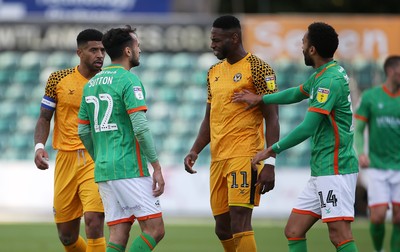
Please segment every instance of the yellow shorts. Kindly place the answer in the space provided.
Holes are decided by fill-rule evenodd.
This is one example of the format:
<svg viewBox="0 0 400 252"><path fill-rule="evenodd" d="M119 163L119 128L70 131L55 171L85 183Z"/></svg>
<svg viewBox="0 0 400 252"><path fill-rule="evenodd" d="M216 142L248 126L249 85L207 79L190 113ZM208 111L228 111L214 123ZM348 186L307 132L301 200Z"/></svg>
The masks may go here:
<svg viewBox="0 0 400 252"><path fill-rule="evenodd" d="M56 163L54 179L54 201L53 210L55 222L60 223L67 222L77 218L82 217L84 212L104 212L102 203L97 184L94 181L94 163L90 156L86 150L78 150L74 151L58 151L56 158Z"/></svg>
<svg viewBox="0 0 400 252"><path fill-rule="evenodd" d="M237 157L235 158L212 162L210 169L210 202L213 215L219 215L229 211L229 206L243 206L251 208L259 205L260 199L259 186L254 186L257 180L258 173L252 170L251 165L251 157ZM263 167L260 164L258 172Z"/></svg>

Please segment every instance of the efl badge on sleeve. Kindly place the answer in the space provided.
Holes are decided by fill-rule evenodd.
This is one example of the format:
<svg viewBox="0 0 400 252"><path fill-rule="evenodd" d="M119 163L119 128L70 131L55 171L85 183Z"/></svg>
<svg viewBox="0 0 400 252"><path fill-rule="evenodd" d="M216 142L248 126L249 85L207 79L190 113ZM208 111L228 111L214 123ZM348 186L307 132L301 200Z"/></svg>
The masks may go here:
<svg viewBox="0 0 400 252"><path fill-rule="evenodd" d="M325 103L327 101L330 91L329 89L323 88L318 88L317 95L317 97L316 98L319 103Z"/></svg>
<svg viewBox="0 0 400 252"><path fill-rule="evenodd" d="M144 98L143 91L142 93L142 88L138 86L134 86L133 88L135 96L138 100L143 100Z"/></svg>
<svg viewBox="0 0 400 252"><path fill-rule="evenodd" d="M266 84L267 84L267 88L270 90L274 90L276 89L275 78L274 76L269 76L265 78Z"/></svg>

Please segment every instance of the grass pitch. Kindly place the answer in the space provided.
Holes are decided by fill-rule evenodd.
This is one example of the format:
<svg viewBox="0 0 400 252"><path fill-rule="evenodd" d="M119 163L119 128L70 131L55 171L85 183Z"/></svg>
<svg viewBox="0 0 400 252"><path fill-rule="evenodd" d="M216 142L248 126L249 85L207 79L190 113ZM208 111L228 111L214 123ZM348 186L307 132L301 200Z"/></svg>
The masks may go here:
<svg viewBox="0 0 400 252"><path fill-rule="evenodd" d="M223 251L222 247L219 242L214 233L214 224L212 219L176 219L172 220L166 220L166 235L154 251L159 252L214 252ZM53 223L0 223L0 251L5 252L60 252L64 251L58 239L56 227ZM267 252L287 252L287 242L283 232L285 224L285 220L276 220L254 219L253 222L258 249L258 251ZM319 222L308 232L308 246L309 252L336 252L335 248L331 244L329 240L326 224ZM368 252L373 251L368 229L368 221L365 219L358 219L352 224L353 234L360 252ZM385 250L390 251L388 245L391 232L391 226L388 222L386 233ZM131 240L140 233L136 222L131 232ZM108 228L105 226L106 236L108 238Z"/></svg>

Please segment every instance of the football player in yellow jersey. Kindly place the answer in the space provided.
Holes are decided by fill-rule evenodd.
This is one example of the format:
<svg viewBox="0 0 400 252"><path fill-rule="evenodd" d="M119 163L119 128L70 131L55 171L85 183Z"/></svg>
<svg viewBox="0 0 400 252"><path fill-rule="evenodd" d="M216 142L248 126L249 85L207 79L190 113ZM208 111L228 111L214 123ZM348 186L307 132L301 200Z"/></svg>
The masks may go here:
<svg viewBox="0 0 400 252"><path fill-rule="evenodd" d="M273 189L275 179L274 166L276 160L272 157L264 163L269 168L260 173L251 169L251 159L254 154L263 149L265 144L270 146L279 140L278 106L274 105L263 105L243 112L243 104L232 103L231 98L234 93L244 89L250 89L259 94L268 94L276 92L275 73L269 65L254 55L245 51L242 44L240 21L236 17L228 15L217 18L214 22L211 31L211 47L216 57L222 61L211 67L208 73L208 97L205 116L202 123L197 137L189 153L184 160L185 170L192 174L197 172L192 168L200 152L210 143L211 151L210 182L210 199L212 211L215 219L215 231L226 252L253 252L257 249L251 222L252 218L253 207L259 205L260 195ZM266 125L264 135L264 120Z"/></svg>
<svg viewBox="0 0 400 252"><path fill-rule="evenodd" d="M37 122L34 135L35 147L35 163L38 169L45 170L49 168L48 161L49 156L45 149L45 144L49 135L51 119L54 113L54 131L52 143L53 148L57 150L54 179L54 200L53 204L54 217L57 227L60 240L67 252L104 252L106 247L104 235L104 211L97 185L94 181L94 163L90 156L85 149L78 135L78 113L80 105L83 87L102 68L105 55L105 50L102 44L102 32L94 29L86 29L77 35L77 54L80 58L80 64L73 68L57 71L51 74L46 84L45 93L41 102L40 115ZM84 217L87 242L79 235L81 217Z"/></svg>

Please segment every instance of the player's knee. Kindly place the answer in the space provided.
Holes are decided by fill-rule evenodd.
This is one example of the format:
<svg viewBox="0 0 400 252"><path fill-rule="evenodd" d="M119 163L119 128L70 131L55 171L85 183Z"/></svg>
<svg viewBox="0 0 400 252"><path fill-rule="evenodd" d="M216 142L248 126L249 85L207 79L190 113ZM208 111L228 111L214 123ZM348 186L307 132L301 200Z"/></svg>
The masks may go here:
<svg viewBox="0 0 400 252"><path fill-rule="evenodd" d="M289 226L287 225L285 228L284 233L287 239L294 238L300 238L305 236L305 234L304 233L300 233L295 227Z"/></svg>
<svg viewBox="0 0 400 252"><path fill-rule="evenodd" d="M59 239L64 246L68 246L73 244L77 241L78 237L77 236L70 233L67 234L63 233L59 233Z"/></svg>
<svg viewBox="0 0 400 252"><path fill-rule="evenodd" d="M373 214L375 215L371 215L370 218L371 223L376 224L383 224L385 222L386 216L385 214Z"/></svg>
<svg viewBox="0 0 400 252"><path fill-rule="evenodd" d="M165 230L164 227L160 227L162 228L159 228L159 231L158 229L154 236L154 238L157 243L164 238L165 234Z"/></svg>
<svg viewBox="0 0 400 252"><path fill-rule="evenodd" d="M102 213L92 213L88 214L85 214L85 229L87 233L88 238L98 238L103 236L104 224L104 214Z"/></svg>

